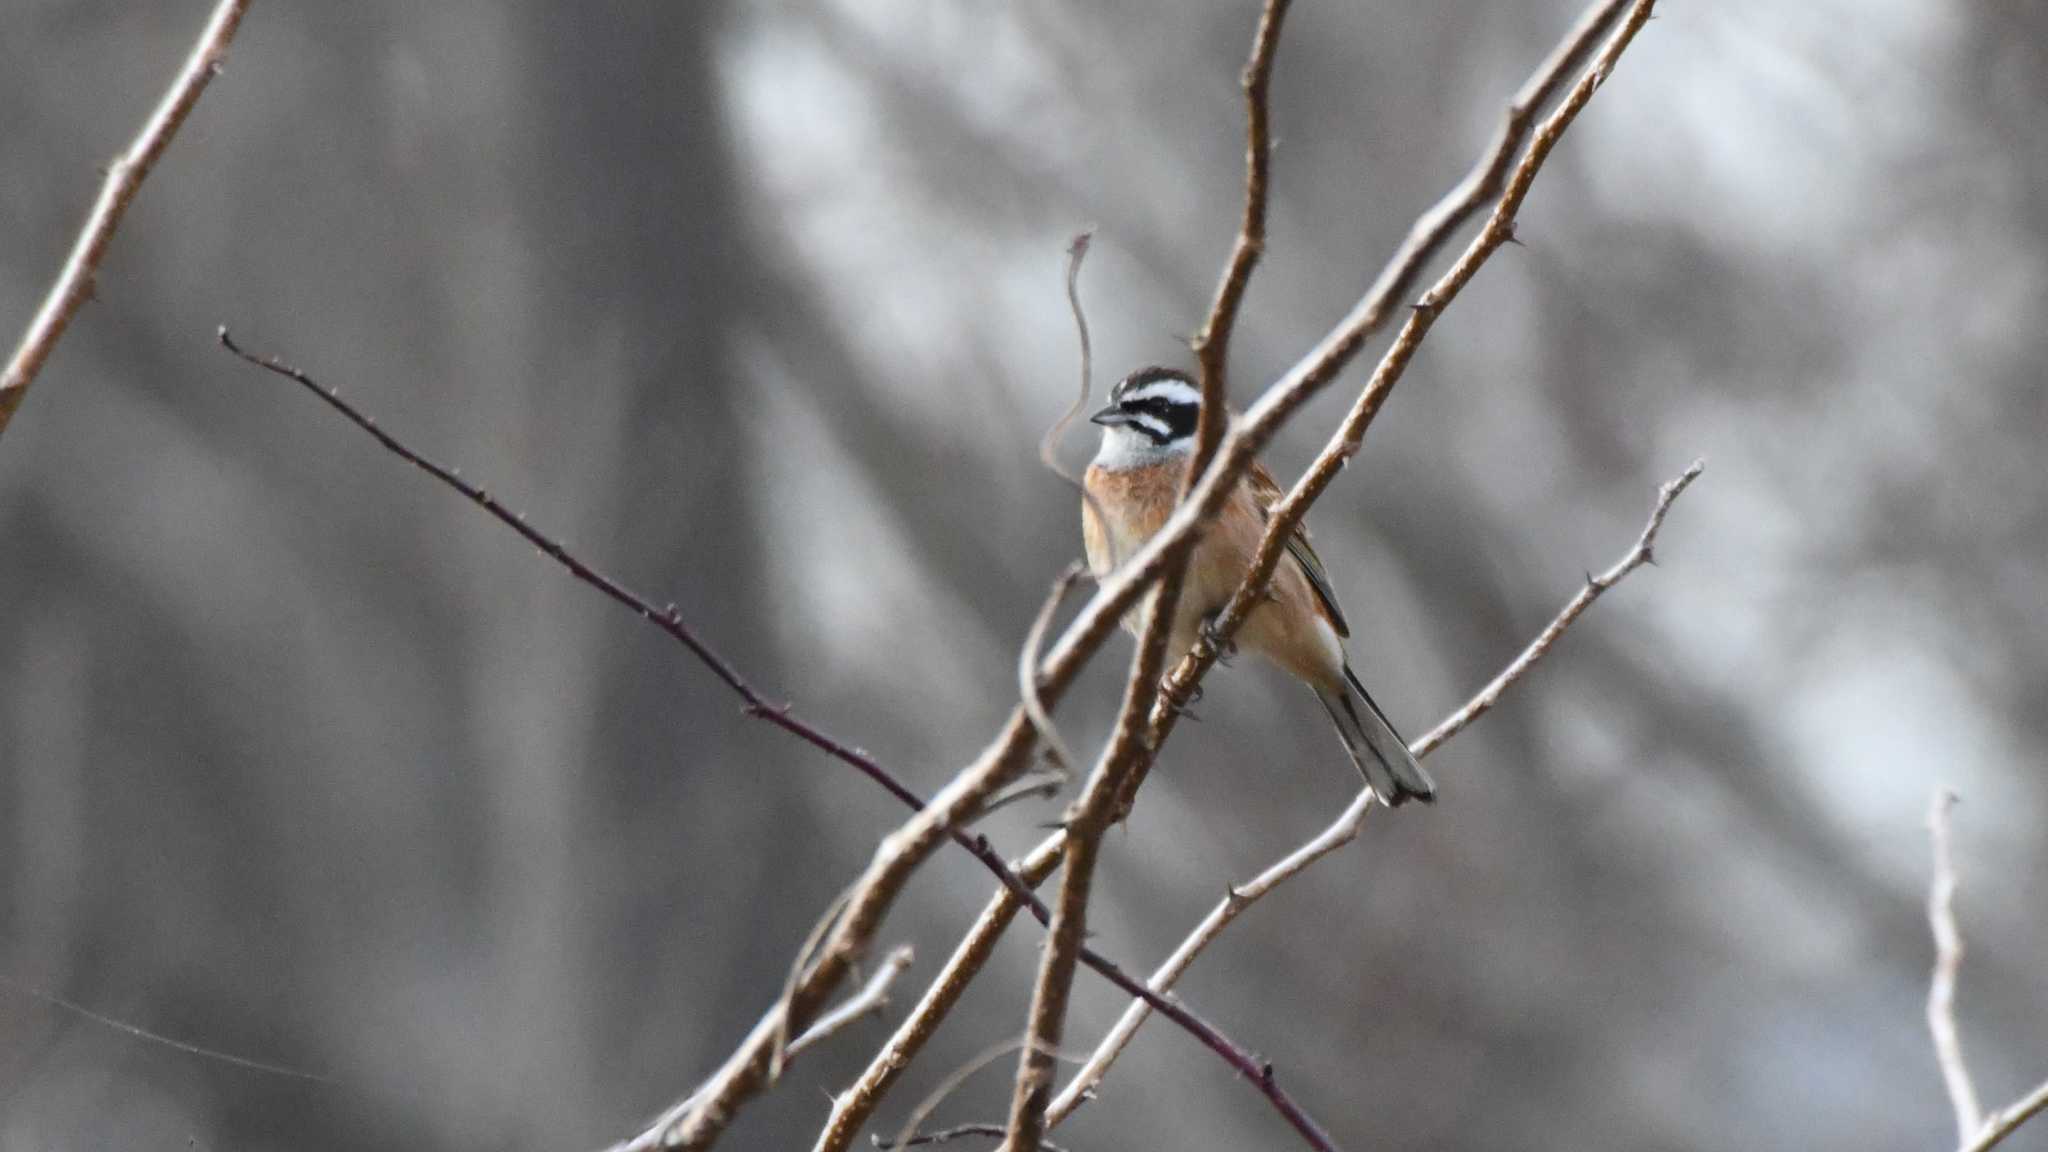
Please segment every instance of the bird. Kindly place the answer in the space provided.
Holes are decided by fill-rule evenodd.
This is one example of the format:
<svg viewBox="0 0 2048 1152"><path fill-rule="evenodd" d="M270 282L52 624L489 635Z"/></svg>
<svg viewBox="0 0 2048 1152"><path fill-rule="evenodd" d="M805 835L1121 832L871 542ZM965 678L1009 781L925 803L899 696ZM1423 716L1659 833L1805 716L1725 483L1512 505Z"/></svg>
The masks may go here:
<svg viewBox="0 0 2048 1152"><path fill-rule="evenodd" d="M1264 601L1252 611L1235 638L1236 645L1266 659L1309 687L1323 704L1353 762L1378 801L1392 807L1410 799L1433 801L1436 787L1349 665L1344 643L1350 632L1326 568L1311 546L1305 527L1295 526ZM1175 509L1192 455L1201 408L1201 392L1188 373L1157 365L1131 373L1112 387L1107 405L1089 418L1102 428L1099 450L1083 476L1082 531L1090 568L1098 578L1107 575L1161 529ZM1263 466L1254 460L1190 556L1170 638L1169 660L1190 651L1240 584L1256 552L1281 489ZM1136 608L1122 622L1135 635L1143 626Z"/></svg>

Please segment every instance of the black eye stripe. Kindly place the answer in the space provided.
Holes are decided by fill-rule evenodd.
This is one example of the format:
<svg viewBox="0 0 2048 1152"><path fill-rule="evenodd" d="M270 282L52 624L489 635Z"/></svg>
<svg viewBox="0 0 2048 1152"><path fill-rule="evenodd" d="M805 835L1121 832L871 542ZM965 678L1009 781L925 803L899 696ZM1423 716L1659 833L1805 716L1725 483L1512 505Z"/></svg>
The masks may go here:
<svg viewBox="0 0 2048 1152"><path fill-rule="evenodd" d="M1123 411L1155 420L1167 430L1163 435L1152 426L1142 423L1134 425L1148 438L1161 445L1192 434L1198 422L1200 404L1161 396L1152 396L1122 401L1119 406Z"/></svg>

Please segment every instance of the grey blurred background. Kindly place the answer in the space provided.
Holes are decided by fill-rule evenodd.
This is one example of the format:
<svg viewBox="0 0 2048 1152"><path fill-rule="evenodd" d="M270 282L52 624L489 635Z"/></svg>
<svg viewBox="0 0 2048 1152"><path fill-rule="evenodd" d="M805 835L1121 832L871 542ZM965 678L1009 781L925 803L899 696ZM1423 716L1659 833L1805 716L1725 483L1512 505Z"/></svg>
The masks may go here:
<svg viewBox="0 0 2048 1152"><path fill-rule="evenodd" d="M1234 228L1243 160L1237 75L1256 15L1253 0L1118 5L263 3L123 230L99 287L0 449L0 1149L581 1149L614 1140L711 1069L770 1001L812 920L902 813L857 775L756 722L688 656L287 387L218 351L215 325L298 362L690 619L764 687L931 789L974 753L1012 704L1014 652L1051 576L1080 549L1072 495L1036 465L1035 439L1070 397L1076 354L1059 282L1066 237L1098 228L1085 278L1102 376L1184 355ZM1960 1020L1988 1104L2048 1075L2048 780L2048 403L2048 8L2022 3L1668 2L1566 141L1529 199L1520 235L1455 306L1313 522L1353 619L1363 675L1411 734L1465 698L1634 537L1657 482L1708 456L1648 568L1601 604L1534 679L1436 760L1443 802L1390 820L1253 913L1191 973L1188 999L1275 1062L1348 1148L1943 1148L1953 1131L1924 1032L1926 803L1937 781L1955 787L1966 962ZM1353 302L1415 215L1466 169L1508 96L1578 11L1572 3L1300 4L1280 50L1272 241L1233 354L1243 404ZM1107 856L1092 926L1101 950L1148 968L1219 894L1325 822L1356 783L1309 697L1246 661L1220 675ZM60 262L99 178L177 67L208 4L7 0L0 25L0 322L11 341ZM1155 1024L1059 1139L1073 1149L1293 1147L1264 1102L1184 1036ZM1024 924L880 1118L886 1129L969 1054L1018 1033L1039 931ZM801 1148L889 1024L874 1020L800 1062L726 1139L730 1148ZM883 939L917 945L907 1004L990 890L979 868L946 853L907 892ZM147 1045L28 994L33 987L180 1039L330 1076L308 1084ZM1128 643L1119 639L1060 714L1071 742L1100 741ZM1283 477L1304 464L1364 377L1355 369L1269 453ZM1070 1036L1088 1044L1122 1003L1084 973ZM999 1119L1005 1073L990 1071L939 1118ZM1050 804L991 823L1006 850L1032 842ZM2048 1123L2008 1146L2048 1150Z"/></svg>

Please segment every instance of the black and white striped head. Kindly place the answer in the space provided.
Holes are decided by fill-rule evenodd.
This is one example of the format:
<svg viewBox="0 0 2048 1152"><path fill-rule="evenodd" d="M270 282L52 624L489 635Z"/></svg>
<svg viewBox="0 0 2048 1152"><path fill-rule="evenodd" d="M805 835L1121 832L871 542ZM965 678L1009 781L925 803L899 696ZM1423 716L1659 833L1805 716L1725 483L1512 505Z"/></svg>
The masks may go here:
<svg viewBox="0 0 2048 1152"><path fill-rule="evenodd" d="M1200 391L1190 377L1177 369L1153 367L1138 370L1117 383L1110 391L1110 403L1090 419L1105 429L1096 464L1113 470L1132 467L1191 451L1200 411Z"/></svg>

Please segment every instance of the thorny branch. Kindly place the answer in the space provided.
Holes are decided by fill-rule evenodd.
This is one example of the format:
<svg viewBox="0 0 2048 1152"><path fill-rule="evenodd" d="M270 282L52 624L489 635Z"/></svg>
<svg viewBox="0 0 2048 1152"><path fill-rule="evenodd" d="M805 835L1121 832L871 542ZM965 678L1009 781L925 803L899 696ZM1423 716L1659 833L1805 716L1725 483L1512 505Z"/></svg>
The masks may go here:
<svg viewBox="0 0 2048 1152"><path fill-rule="evenodd" d="M1641 566L1652 563L1655 540L1670 507L1703 470L1703 462L1697 461L1661 487L1648 520L1631 549L1607 570L1588 579L1545 628L1507 666L1465 704L1409 747L1418 759L1425 758L1497 704L1507 690L1526 676L1597 599ZM1228 888L1225 896L1165 960L1147 983L1154 992L1168 994L1194 960L1245 910L1271 890L1356 838L1374 801L1370 790L1363 790L1336 821L1246 883ZM1056 1127L1092 1094L1099 1082L1151 1014L1148 1003L1139 1000L1131 1005L1048 1109L1047 1128Z"/></svg>
<svg viewBox="0 0 2048 1152"><path fill-rule="evenodd" d="M1514 235L1515 215L1552 148L1612 69L1654 7L1655 0L1605 0L1592 6L1511 101L1501 126L1484 156L1462 182L1418 221L1394 259L1343 323L1273 389L1334 376L1364 342L1383 325L1431 257L1487 202L1498 199L1484 226L1451 269L1412 307L1406 322L1342 425L1294 488L1271 510L1269 525L1247 574L1213 628L1175 670L1153 719L1156 743L1175 725L1178 708L1221 654L1218 642L1228 643L1262 599L1289 538L1312 505L1362 445L1364 435L1436 318L1493 253ZM1525 155L1514 159L1538 114L1626 10L1627 17L1565 99L1537 129Z"/></svg>
<svg viewBox="0 0 2048 1152"><path fill-rule="evenodd" d="M1346 366L1362 346L1371 316L1369 298L1226 432L1216 460L1162 528L1099 588L1051 649L1041 669L1040 689L1050 706L1132 605L1179 571L1198 536L1281 425ZM954 823L1019 771L1033 743L1033 730L1020 704L994 743L935 797L931 805L882 844L838 936L848 951L862 947L909 873L928 855L941 829ZM1515 168L1488 227L1410 321L1343 433L1351 451L1428 328L1416 317L1434 318L1508 235L1513 215L1553 146L1648 17L1654 0L1638 0L1592 69L1536 133L1528 153ZM734 1057L715 1108L702 1109L679 1144L696 1147L695 1137L715 1132L725 1121L727 1107L757 1091L766 1050L746 1049ZM1330 478L1310 476L1288 501L1294 523ZM1551 58L1551 66L1567 67L1583 55L1569 45ZM1601 17L1612 0L1580 23L1579 32L1605 27ZM844 974L830 966L835 948L817 970L826 983ZM1539 77L1532 91L1553 92L1556 83ZM1270 579L1271 562L1257 578Z"/></svg>
<svg viewBox="0 0 2048 1152"><path fill-rule="evenodd" d="M1246 183L1241 226L1207 317L1192 343L1202 395L1195 446L1185 486L1190 488L1213 457L1228 418L1227 355L1236 320L1265 243L1271 150L1269 87L1281 29L1289 7L1289 0L1267 0L1262 10L1251 53L1242 77L1247 107Z"/></svg>
<svg viewBox="0 0 2048 1152"><path fill-rule="evenodd" d="M95 278L125 213L214 76L218 74L247 8L249 0L222 0L213 12L175 80L131 145L110 165L98 197L60 273L0 376L0 435L4 433L26 393L75 316L93 295Z"/></svg>
<svg viewBox="0 0 2048 1152"><path fill-rule="evenodd" d="M1623 0L1602 0L1589 9L1516 96L1489 151L1452 194L1425 213L1369 291L1332 332L1226 432L1217 459L1161 531L1105 581L1062 636L1040 669L1040 690L1055 697L1133 603L1184 552L1279 425L1340 372L1390 316L1398 294L1405 293L1456 229L1505 188L1510 170L1532 177L1549 153L1548 145L1516 166L1514 157L1536 116L1630 5ZM816 1146L816 1152L844 1152L902 1068L916 1056L992 953L994 944L1017 911L1020 894L1007 889L995 895L920 1002L852 1088L835 1099L833 1113ZM1030 728L1019 707L997 739L954 783L967 791L984 777L1003 778L1029 750ZM1018 870L1027 884L1039 884L1058 863L1066 835L1057 831L1031 850ZM1215 661L1215 651L1200 647L1175 673L1173 684L1183 700ZM1602 75L1648 15L1652 0L1637 0L1624 35L1603 54ZM1157 748L1179 712L1163 698L1153 706L1150 746ZM1278 1087L1268 1069L1254 1083L1271 1098ZM1123 808L1143 771L1133 771L1125 788ZM1271 577L1271 564L1252 573L1260 587ZM1569 119L1545 127L1561 133Z"/></svg>
<svg viewBox="0 0 2048 1152"><path fill-rule="evenodd" d="M1460 258L1416 304L1342 428L1293 490L1271 510L1266 536L1249 575L1226 608L1215 632L1228 638L1263 600L1264 590L1288 538L1335 475L1361 447L1364 433L1410 362L1433 323L1491 255L1513 235L1513 221L1535 177L1557 141L1598 89L1650 14L1655 0L1636 0L1595 59L1558 105L1537 127L1525 154L1513 169L1491 215ZM1041 1128L1019 1113L1025 1102L1025 1073L1021 1073L1006 1152L1026 1152ZM1095 832L1085 821L1078 828L1070 824L1067 888L1079 888L1085 901L1086 882L1077 882L1071 872L1078 854L1073 849L1082 831ZM1331 1147L1328 1136L1297 1122L1295 1126L1312 1148ZM1140 771L1135 762L1121 774L1127 780ZM1674 491L1689 482L1690 476L1674 483ZM1162 622L1154 618L1148 628L1158 629ZM1058 975L1050 962L1044 972ZM1292 1122L1298 1114L1282 1109ZM1058 947L1059 935L1055 932L1051 947ZM1092 866L1092 855L1081 858Z"/></svg>
<svg viewBox="0 0 2048 1152"><path fill-rule="evenodd" d="M908 822L882 841L813 965L782 1004L766 1016L657 1142L666 1148L705 1148L730 1121L734 1110L765 1087L778 1039L814 1019L866 949L902 886L945 836L960 840L959 830L990 796L1024 769L1036 732L1020 703L996 739ZM1180 567L1198 534L1281 424L1348 364L1374 326L1370 296L1311 356L1268 392L1223 438L1216 461L1159 533L1102 585L1053 646L1039 670L1040 695L1049 709L1129 608ZM889 787L892 781L872 760L766 705L736 673L684 628L672 610L659 614L615 583L585 569L577 574L618 601L636 609L691 647L760 715L850 762ZM474 488L464 491L546 552L548 543ZM985 862L994 854L979 838L966 842ZM397 445L359 417L358 421L396 452ZM1272 1097L1275 1088L1269 1071L1257 1083ZM890 789L907 802L916 799L898 784ZM1568 53L1551 61L1561 68L1577 57ZM315 386L284 367L256 361ZM576 572L570 556L549 553ZM414 456L400 452L415 464L436 471ZM439 478L463 487L444 469ZM1027 888L1017 898L1033 904ZM1017 878L1003 869L1006 886Z"/></svg>
<svg viewBox="0 0 2048 1152"><path fill-rule="evenodd" d="M1020 1059L1004 1147L1005 1152L1038 1152L1044 1132L1044 1110L1050 1098L1055 1067L1051 1054L1061 1044L1072 981L1086 929L1086 915L1101 838L1112 822L1115 802L1129 773L1148 750L1144 747L1145 720L1155 699L1183 572L1169 569L1154 594L1126 686L1124 698L1112 738L1064 820L1063 877L1033 993L1025 1044ZM1315 1126L1296 1108L1289 1113L1289 1119Z"/></svg>
<svg viewBox="0 0 2048 1152"><path fill-rule="evenodd" d="M333 390L285 362L245 351L223 327L218 334L223 346L240 359L297 383L374 438L383 448L446 485L513 530L576 577L630 609L684 645L745 702L745 714L771 722L858 769L914 810L922 810L926 802L871 756L833 738L798 718L789 705L773 706L683 621L673 605L661 610L594 567L481 488L403 443ZM1255 1058L1185 1006L1154 997L1141 981L1092 949L1082 948L1079 959L1130 995L1154 999L1154 1007L1242 1071ZM1048 875L1058 849L1045 858L1044 870L1019 876L983 836L950 826L946 833L1002 882L1012 916L1019 906L1028 907L1042 924L1051 924L1051 912L1032 890ZM796 1016L789 1004L816 974L808 959L824 945L814 938L803 947L804 962L795 966L783 996L755 1030L767 1045L770 1081ZM693 1091L683 1104L666 1112L656 1128L629 1143L630 1148L657 1147L702 1095ZM828 937L842 919L851 890L836 900L831 915L820 918L820 934Z"/></svg>
<svg viewBox="0 0 2048 1152"><path fill-rule="evenodd" d="M987 1067L1031 1041L1026 1040L1006 1042L990 1048L947 1075L911 1112L892 1141L884 1141L877 1137L874 1142L879 1149L900 1149L934 1141L917 1139L917 1134L927 1117L968 1080ZM1056 1059L1058 1054L1048 1051L1047 1057ZM1003 1135L1000 1127L994 1129L995 1135Z"/></svg>
<svg viewBox="0 0 2048 1152"><path fill-rule="evenodd" d="M892 951L859 991L835 1008L822 1015L801 1035L781 1048L777 1059L784 1063L869 1015L884 1011L889 1003L889 992L895 980L913 961L913 951L907 944ZM609 1152L647 1152L656 1147L659 1135L694 1104L694 1093L668 1109L637 1137L614 1146ZM780 1027L781 1012L772 1012L756 1027Z"/></svg>
<svg viewBox="0 0 2048 1152"><path fill-rule="evenodd" d="M1932 854L1932 876L1928 902L1929 918L1936 951L1927 1005L1927 1015L1935 1051L1955 1112L1959 1152L1989 1152L2034 1117L2048 1111L2048 1081L2041 1084L2020 1099L1986 1118L1982 1113L1971 1077L1963 1058L1954 1015L1954 991L1964 949L1952 906L1957 885L1953 856L1949 813L1957 798L1945 789L1935 790L1928 817Z"/></svg>
<svg viewBox="0 0 2048 1152"><path fill-rule="evenodd" d="M1152 594L1111 740L1065 818L1062 881L1034 989L1003 1147L1004 1152L1038 1152L1056 1069L1048 1052L1061 1044L1078 953L1082 945L1101 838L1113 822L1133 776L1143 771L1154 750L1147 738L1147 718L1156 700L1190 552L1185 550L1166 565ZM1230 336L1264 241L1269 167L1268 98L1270 74L1289 0L1266 0L1243 79L1247 102L1247 180L1243 222L1212 307L1193 345L1199 359L1203 399L1194 452L1179 493L1184 501L1213 457L1227 419L1226 366ZM1327 1147L1330 1139L1304 1111L1276 1087L1272 1101L1314 1147Z"/></svg>

